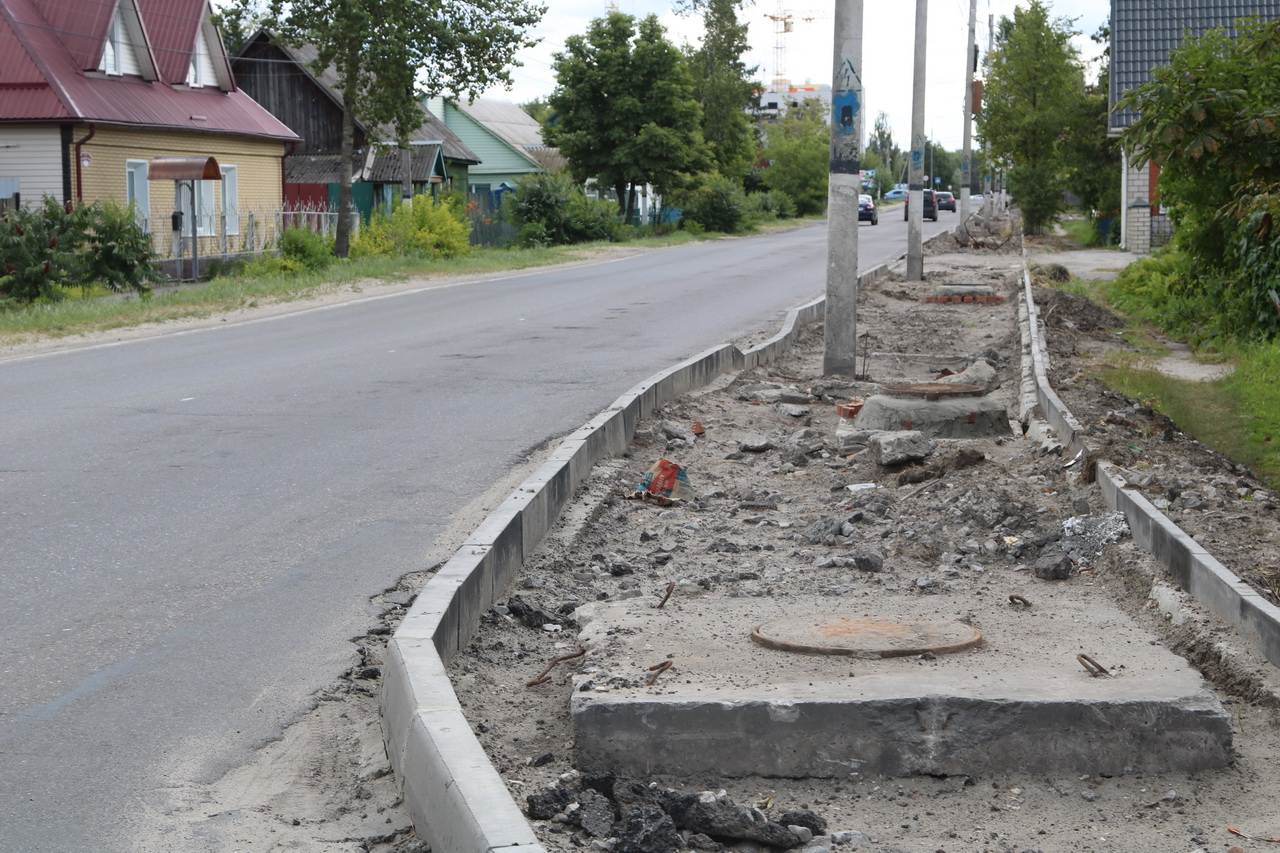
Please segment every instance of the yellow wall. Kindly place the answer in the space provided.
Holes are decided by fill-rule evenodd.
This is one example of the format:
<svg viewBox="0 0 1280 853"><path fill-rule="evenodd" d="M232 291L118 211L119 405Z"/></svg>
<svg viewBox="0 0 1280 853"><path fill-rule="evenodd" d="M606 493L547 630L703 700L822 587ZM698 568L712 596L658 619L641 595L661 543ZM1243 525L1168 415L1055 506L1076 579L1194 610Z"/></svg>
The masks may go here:
<svg viewBox="0 0 1280 853"><path fill-rule="evenodd" d="M241 219L240 238L230 238L230 250L235 251L240 239L246 239L247 214L254 213L259 231L257 242L262 243L264 225L270 227L282 205L282 159L285 144L274 141L224 135L155 131L99 126L93 138L82 146L82 154L92 158L87 166L73 162L73 169L80 168L84 202L112 200L123 204L126 199L126 162L130 160L149 160L159 157L194 156L214 156L222 167L237 166L238 184L238 207ZM149 181L150 203L150 229L155 236L156 248L163 256L170 253L170 215L175 209L174 181ZM201 252L211 252L219 241L218 237L201 238ZM74 140L86 136L87 127L82 126L75 129ZM221 193L215 193L215 209L221 214Z"/></svg>

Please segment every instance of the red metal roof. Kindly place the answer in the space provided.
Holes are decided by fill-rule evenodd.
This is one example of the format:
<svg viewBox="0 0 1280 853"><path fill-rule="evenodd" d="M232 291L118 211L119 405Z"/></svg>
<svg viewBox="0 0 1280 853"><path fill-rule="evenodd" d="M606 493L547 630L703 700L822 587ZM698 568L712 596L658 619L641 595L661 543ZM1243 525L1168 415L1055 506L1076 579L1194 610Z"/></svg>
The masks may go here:
<svg viewBox="0 0 1280 853"><path fill-rule="evenodd" d="M156 61L161 79L170 83L183 83L186 78L191 55L194 48L197 31L205 12L207 0L136 0ZM210 48L214 53L213 62L218 63L217 52L219 47L211 44Z"/></svg>
<svg viewBox="0 0 1280 853"><path fill-rule="evenodd" d="M295 141L298 136L240 90L223 91L217 88L190 88L159 81L149 82L137 77L109 77L83 68L83 38L104 6L110 16L115 0L0 0L0 121L71 119L121 125L234 134ZM165 79L184 80L197 28L207 10L205 0L138 0L148 39L154 40L156 31L164 32L164 49L154 43L150 46ZM190 38L184 54L168 47L186 39L182 23L189 22ZM220 44L211 44L215 62L225 62ZM47 11L65 24L57 28L44 16ZM181 65L181 75L170 79L174 67ZM76 52L67 46L66 39L77 45Z"/></svg>

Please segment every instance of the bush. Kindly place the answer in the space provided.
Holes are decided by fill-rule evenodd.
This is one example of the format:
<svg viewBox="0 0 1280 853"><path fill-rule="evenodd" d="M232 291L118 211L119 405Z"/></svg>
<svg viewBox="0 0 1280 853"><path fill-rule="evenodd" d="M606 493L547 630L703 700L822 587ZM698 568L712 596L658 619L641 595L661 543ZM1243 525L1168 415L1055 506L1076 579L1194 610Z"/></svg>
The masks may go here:
<svg viewBox="0 0 1280 853"><path fill-rule="evenodd" d="M784 193L791 199L798 214L805 215L820 213L825 210L828 192L829 152L829 130L822 116L813 110L793 110L786 118L768 127L764 156L770 163L763 175L766 185L772 190Z"/></svg>
<svg viewBox="0 0 1280 853"><path fill-rule="evenodd" d="M406 255L438 259L451 258L467 254L470 250L470 224L466 216L460 199L455 196L447 196L437 201L423 195L415 198L412 204L396 204L390 215L380 214L374 217L352 244L351 257Z"/></svg>
<svg viewBox="0 0 1280 853"><path fill-rule="evenodd" d="M719 175L710 175L703 178L694 189L686 192L681 200L685 219L701 226L707 231L734 233L741 231L748 223L748 204L739 182Z"/></svg>
<svg viewBox="0 0 1280 853"><path fill-rule="evenodd" d="M66 288L76 286L87 289L100 282L112 291L148 292L147 284L153 277L150 239L137 223L131 212L114 205L65 206L48 197L41 208L10 210L0 221L0 298L26 303L38 301L59 301L66 296Z"/></svg>
<svg viewBox="0 0 1280 853"><path fill-rule="evenodd" d="M517 227L517 244L524 247L559 245L588 241L618 240L621 232L617 208L612 202L588 198L567 174L534 174L521 180L515 192L510 194L504 202L504 213Z"/></svg>
<svg viewBox="0 0 1280 853"><path fill-rule="evenodd" d="M333 242L321 234L305 228L295 227L284 230L280 240L280 251L283 258L294 262L304 269L311 271L319 271L328 267L333 261Z"/></svg>
<svg viewBox="0 0 1280 853"><path fill-rule="evenodd" d="M752 193L746 196L749 211L759 220L793 218L796 214L796 208L794 203L788 195L778 190Z"/></svg>
<svg viewBox="0 0 1280 853"><path fill-rule="evenodd" d="M149 293L149 284L156 276L152 265L153 255L151 239L139 225L133 211L111 202L101 205L93 205L88 210L86 235L83 249L86 268L80 279L88 283L99 282L113 292Z"/></svg>

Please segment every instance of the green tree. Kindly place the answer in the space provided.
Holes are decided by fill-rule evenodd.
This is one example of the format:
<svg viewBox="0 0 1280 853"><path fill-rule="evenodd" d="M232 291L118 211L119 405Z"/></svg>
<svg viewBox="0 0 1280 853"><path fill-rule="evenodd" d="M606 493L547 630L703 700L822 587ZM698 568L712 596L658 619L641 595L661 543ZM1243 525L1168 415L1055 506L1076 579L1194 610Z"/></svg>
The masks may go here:
<svg viewBox="0 0 1280 853"><path fill-rule="evenodd" d="M1198 39L1189 38L1171 54L1169 63L1153 70L1151 80L1129 93L1120 103L1139 114L1122 139L1136 166L1152 160L1160 164L1159 193L1176 224L1175 244L1190 255L1196 278L1192 286L1207 294L1232 333L1277 334L1280 325L1269 301L1269 291L1280 290L1280 136L1280 21L1239 21L1235 39L1222 30L1210 30Z"/></svg>
<svg viewBox="0 0 1280 853"><path fill-rule="evenodd" d="M877 194L882 195L891 189L898 182L905 163L904 153L895 144L887 113L881 111L877 116L867 144L867 154L876 158L878 165L867 167L876 169Z"/></svg>
<svg viewBox="0 0 1280 853"><path fill-rule="evenodd" d="M351 163L354 144L354 115L359 114L366 125L393 127L398 145L407 147L409 134L423 123L420 98L444 94L473 96L495 83L509 83L513 52L533 43L527 34L546 9L532 0L271 0L270 11L274 30L289 43L313 45L317 51L314 72L333 66L343 95L342 172L339 207L345 214L351 211ZM335 241L335 255L346 257L350 242L350 215L340 216Z"/></svg>
<svg viewBox="0 0 1280 853"><path fill-rule="evenodd" d="M549 104L545 98L538 98L533 100L519 105L521 109L541 125L545 126L554 120L554 114Z"/></svg>
<svg viewBox="0 0 1280 853"><path fill-rule="evenodd" d="M701 130L702 112L693 92L693 82L684 56L668 38L655 15L639 20L617 11L592 21L586 33L568 37L564 50L554 56L558 83L548 102L557 115L556 123L544 131L548 144L557 146L569 161L571 172L579 182L593 178L616 190L620 211L629 219L634 208L635 186L649 183L663 196L677 189L708 164L709 156Z"/></svg>
<svg viewBox="0 0 1280 853"><path fill-rule="evenodd" d="M1091 38L1096 43L1105 45L1099 76L1095 83L1086 87L1072 115L1063 147L1068 161L1069 187L1080 199L1083 212L1105 218L1119 215L1122 165L1119 140L1108 135L1109 124L1110 30L1109 25L1103 25Z"/></svg>
<svg viewBox="0 0 1280 853"><path fill-rule="evenodd" d="M1032 0L1026 8L1016 9L1012 18L1002 17L985 87L983 108L978 119L979 133L994 158L1010 162L1010 188L1022 212L1027 230L1038 234L1061 211L1068 170L1065 140L1084 90L1083 70L1070 38L1075 34L1068 19L1051 19L1044 0Z"/></svg>
<svg viewBox="0 0 1280 853"><path fill-rule="evenodd" d="M743 57L749 47L748 28L736 15L743 0L698 0L689 4L689 9L700 9L703 15L704 33L701 45L691 52L689 59L693 72L694 94L703 111L702 132L719 173L741 182L753 165L758 144L748 112L754 98L755 83L752 79L756 69L743 63Z"/></svg>
<svg viewBox="0 0 1280 853"><path fill-rule="evenodd" d="M791 108L784 118L768 127L764 155L769 164L763 176L768 188L783 192L793 200L799 216L825 211L828 189L830 132L820 108L814 102Z"/></svg>
<svg viewBox="0 0 1280 853"><path fill-rule="evenodd" d="M213 11L212 18L222 37L225 46L230 55L237 55L246 43L267 20L267 12L265 0L229 0L222 7Z"/></svg>

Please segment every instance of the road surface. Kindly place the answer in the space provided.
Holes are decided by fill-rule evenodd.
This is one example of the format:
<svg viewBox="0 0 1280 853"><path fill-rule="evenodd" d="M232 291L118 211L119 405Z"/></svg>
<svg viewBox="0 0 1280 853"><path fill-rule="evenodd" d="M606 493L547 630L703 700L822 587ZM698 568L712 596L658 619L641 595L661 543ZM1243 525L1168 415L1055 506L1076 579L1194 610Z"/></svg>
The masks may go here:
<svg viewBox="0 0 1280 853"><path fill-rule="evenodd" d="M642 378L712 344L763 329L774 330L784 310L823 292L826 227L822 225L762 237L706 242L639 254L628 259L353 303L335 309L0 364L0 851L128 851L140 816L174 783L214 780L282 730L349 663L351 639L372 622L368 598L422 565L423 554L456 510L487 489L527 448L576 427ZM890 212L878 226L860 228L863 269L904 252L905 224ZM947 215L926 236L955 224Z"/></svg>

